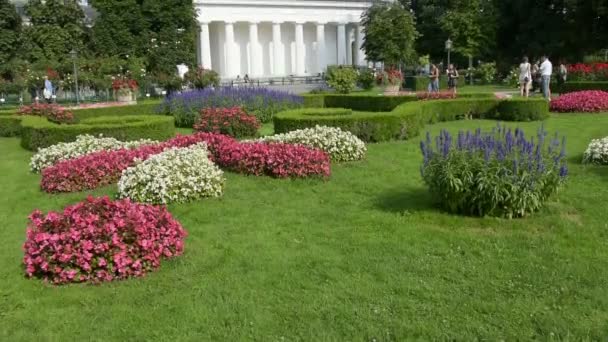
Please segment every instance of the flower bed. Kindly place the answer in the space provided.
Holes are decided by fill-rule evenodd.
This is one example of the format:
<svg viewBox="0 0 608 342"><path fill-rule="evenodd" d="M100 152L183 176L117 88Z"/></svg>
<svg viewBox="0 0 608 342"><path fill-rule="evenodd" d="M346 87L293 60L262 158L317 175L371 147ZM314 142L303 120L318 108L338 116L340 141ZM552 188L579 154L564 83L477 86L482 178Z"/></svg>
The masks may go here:
<svg viewBox="0 0 608 342"><path fill-rule="evenodd" d="M298 130L287 133L269 136L258 139L258 141L267 142L297 144L316 149L322 150L331 156L332 161L341 162L360 160L365 158L367 150L364 142L348 131L344 131L339 128L334 127L320 126L318 125L314 127Z"/></svg>
<svg viewBox="0 0 608 342"><path fill-rule="evenodd" d="M417 91L416 96L418 100L428 100L449 99L453 99L457 98L457 97L456 93L450 92L418 92Z"/></svg>
<svg viewBox="0 0 608 342"><path fill-rule="evenodd" d="M482 216L521 217L538 210L551 195L555 194L566 178L568 170L565 159L565 140L560 141L557 136L546 145L546 133L541 127L535 139L527 140L522 130L517 129L513 132L509 129L501 126L489 133L482 133L479 129L475 132L460 132L455 141L445 129L436 139L434 145L428 133L426 140L421 142L421 148L424 160L421 170L424 182L428 185L431 193L445 209L453 213Z"/></svg>
<svg viewBox="0 0 608 342"><path fill-rule="evenodd" d="M49 121L62 124L63 123L69 124L70 123L74 123L75 119L73 113L66 110L62 107L56 104L31 104L33 105L19 107L18 115L22 115L39 116L47 118Z"/></svg>
<svg viewBox="0 0 608 342"><path fill-rule="evenodd" d="M144 145L148 145L157 143L156 141L145 139L123 142L111 137L96 137L87 134L78 136L74 142L64 143L60 143L40 150L31 158L30 165L31 172L39 173L45 168L53 165L61 161L72 159L103 150L107 151L121 149L132 149Z"/></svg>
<svg viewBox="0 0 608 342"><path fill-rule="evenodd" d="M193 127L196 131L223 134L238 138L255 136L260 126L260 124L255 115L250 115L241 107L233 107L229 108L207 108L202 110L201 113Z"/></svg>
<svg viewBox="0 0 608 342"><path fill-rule="evenodd" d="M600 139L595 139L591 141L583 155L583 163L590 164L595 164L608 165L608 137Z"/></svg>
<svg viewBox="0 0 608 342"><path fill-rule="evenodd" d="M222 194L224 183L223 172L208 159L206 144L202 143L184 148L172 148L161 153L153 156L143 162L124 170L118 184L120 197L127 197L138 202L157 203L186 202L204 197L218 197Z"/></svg>
<svg viewBox="0 0 608 342"><path fill-rule="evenodd" d="M592 91L582 91L563 94L551 102L550 107L551 111L558 112L593 112L608 111L608 92L590 90Z"/></svg>
<svg viewBox="0 0 608 342"><path fill-rule="evenodd" d="M187 233L164 207L134 203L127 199L112 202L108 197L96 198L89 197L83 202L67 207L61 212L50 212L46 215L37 210L31 214L24 247L25 254L23 259L28 277L37 277L56 284L79 283L97 283L143 276L159 267L162 259L174 257L183 253L184 241Z"/></svg>
<svg viewBox="0 0 608 342"><path fill-rule="evenodd" d="M589 63L587 64L581 63L576 64L568 65L568 79L572 81L608 81L608 63Z"/></svg>

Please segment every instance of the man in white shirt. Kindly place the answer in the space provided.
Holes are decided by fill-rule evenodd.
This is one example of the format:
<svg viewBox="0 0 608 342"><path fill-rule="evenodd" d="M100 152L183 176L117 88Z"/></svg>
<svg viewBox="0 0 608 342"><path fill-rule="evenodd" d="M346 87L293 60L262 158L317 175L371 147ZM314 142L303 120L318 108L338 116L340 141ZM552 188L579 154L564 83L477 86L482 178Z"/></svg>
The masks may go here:
<svg viewBox="0 0 608 342"><path fill-rule="evenodd" d="M541 75L542 85L543 94L546 99L550 101L551 99L550 82L552 74L552 64L546 56L542 56L542 62L540 66L540 71Z"/></svg>

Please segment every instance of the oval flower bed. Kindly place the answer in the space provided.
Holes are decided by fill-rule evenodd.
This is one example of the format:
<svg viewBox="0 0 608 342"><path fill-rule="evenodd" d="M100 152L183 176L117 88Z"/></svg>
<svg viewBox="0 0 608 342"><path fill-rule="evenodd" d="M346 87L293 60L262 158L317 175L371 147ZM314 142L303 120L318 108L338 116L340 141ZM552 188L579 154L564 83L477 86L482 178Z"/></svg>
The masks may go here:
<svg viewBox="0 0 608 342"><path fill-rule="evenodd" d="M128 199L112 201L107 197L97 198L89 197L83 202L67 207L61 212L50 212L46 215L37 210L31 214L24 247L24 261L27 277L37 277L56 284L79 283L87 282L96 283L143 276L159 267L162 259L182 255L186 232L164 207L134 203Z"/></svg>
<svg viewBox="0 0 608 342"><path fill-rule="evenodd" d="M204 197L218 197L222 194L224 183L223 172L208 159L208 152L205 144L202 143L184 148L173 148L151 157L145 161L123 171L118 185L120 197L127 197L137 202L158 203L185 202Z"/></svg>
<svg viewBox="0 0 608 342"><path fill-rule="evenodd" d="M592 91L581 91L564 94L550 102L550 107L551 111L558 112L595 112L608 111L608 92L591 90Z"/></svg>

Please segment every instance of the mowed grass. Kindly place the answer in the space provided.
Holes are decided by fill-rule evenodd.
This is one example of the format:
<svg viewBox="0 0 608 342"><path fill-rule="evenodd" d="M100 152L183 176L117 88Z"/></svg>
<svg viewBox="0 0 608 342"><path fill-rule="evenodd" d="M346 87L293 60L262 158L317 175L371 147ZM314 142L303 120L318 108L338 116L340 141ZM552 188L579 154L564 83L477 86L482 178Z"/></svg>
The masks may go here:
<svg viewBox="0 0 608 342"><path fill-rule="evenodd" d="M161 269L147 277L98 286L81 285L54 287L24 277L21 261L28 215L33 209L56 210L82 199L88 194L48 195L39 191L39 176L28 173L29 152L19 147L18 138L0 138L0 190L0 341L156 340L161 341L392 341L409 339L503 340L604 340L608 334L608 167L580 165L581 155L590 139L608 135L608 114L555 115L544 123L548 131L567 135L571 174L567 186L540 212L526 219L513 220L459 217L443 213L434 206L419 176L419 138L404 142L392 142L370 145L366 161L333 165L331 180L284 180L228 174L224 197L168 207L189 232L184 256L163 263ZM496 125L490 121L457 121L425 127L433 133L444 127L454 131ZM530 135L540 126L539 122L518 124ZM116 195L114 185L91 193Z"/></svg>

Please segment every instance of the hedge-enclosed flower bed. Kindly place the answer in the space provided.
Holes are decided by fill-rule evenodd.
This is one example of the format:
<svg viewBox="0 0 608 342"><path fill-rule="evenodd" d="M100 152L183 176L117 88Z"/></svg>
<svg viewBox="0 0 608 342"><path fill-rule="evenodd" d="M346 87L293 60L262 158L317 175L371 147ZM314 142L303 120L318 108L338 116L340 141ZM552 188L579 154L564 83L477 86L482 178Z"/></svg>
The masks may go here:
<svg viewBox="0 0 608 342"><path fill-rule="evenodd" d="M122 175L118 183L120 197L127 197L137 202L156 203L186 202L205 197L217 197L221 196L225 182L222 171L208 159L208 151L204 142L190 147L180 148L171 148L123 171Z"/></svg>
<svg viewBox="0 0 608 342"><path fill-rule="evenodd" d="M17 115L23 115L38 116L46 118L50 121L55 123L62 124L70 124L75 122L75 118L72 112L66 110L62 107L56 104L39 104L35 103L35 104L20 107Z"/></svg>
<svg viewBox="0 0 608 342"><path fill-rule="evenodd" d="M293 131L286 133L269 136L258 139L258 141L267 142L273 142L294 144L298 144L313 148L322 150L331 156L332 161L341 162L361 160L365 157L367 150L364 142L351 133L336 127L317 126L316 127Z"/></svg>
<svg viewBox="0 0 608 342"><path fill-rule="evenodd" d="M201 113L193 127L195 131L223 134L238 138L243 137L251 137L256 135L257 131L260 127L260 123L255 115L248 114L242 107L232 107L230 108L207 108L202 110Z"/></svg>
<svg viewBox="0 0 608 342"><path fill-rule="evenodd" d="M550 105L551 111L558 112L595 112L608 111L608 92L591 90L589 91L581 91L564 94L553 100Z"/></svg>
<svg viewBox="0 0 608 342"><path fill-rule="evenodd" d="M155 144L158 142L148 139L144 139L124 142L110 137L95 137L91 135L81 135L76 138L76 141L67 143L60 143L40 150L31 158L30 165L31 172L39 173L45 168L53 165L61 161L72 159L96 152L101 151L105 151L121 149L131 149L146 145Z"/></svg>
<svg viewBox="0 0 608 342"><path fill-rule="evenodd" d="M589 164L593 164L608 165L608 137L605 137L601 139L595 139L591 141L583 155L583 163Z"/></svg>
<svg viewBox="0 0 608 342"><path fill-rule="evenodd" d="M522 130L517 129L513 132L509 129L501 126L489 133L482 133L480 129L474 132L460 132L455 139L445 129L433 142L428 132L426 140L421 142L421 148L424 159L421 171L424 182L428 185L430 192L443 208L453 213L478 216L522 217L540 209L548 198L556 193L565 180L568 171L565 159L565 141L556 136L547 143L547 133L541 128L536 137L528 140Z"/></svg>
<svg viewBox="0 0 608 342"><path fill-rule="evenodd" d="M26 240L23 247L25 252L24 260L26 276L40 278L55 284L80 283L98 283L143 276L159 267L162 259L174 257L183 253L186 232L164 207L134 203L127 199L113 201L106 197L100 198L90 197L83 202L67 207L61 212L50 212L45 215L38 210L31 213Z"/></svg>

